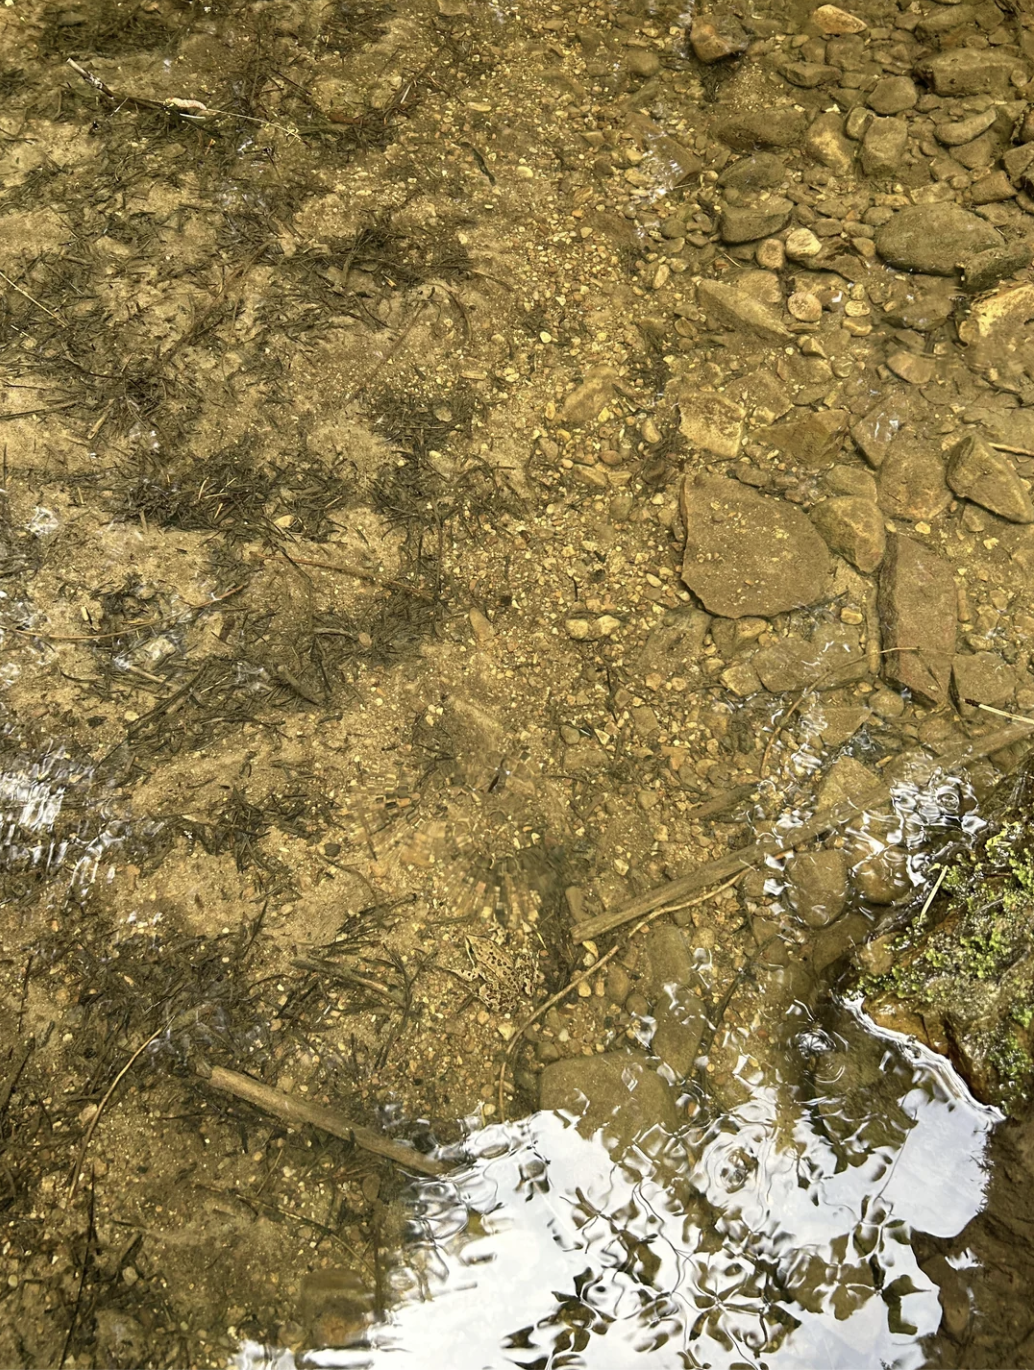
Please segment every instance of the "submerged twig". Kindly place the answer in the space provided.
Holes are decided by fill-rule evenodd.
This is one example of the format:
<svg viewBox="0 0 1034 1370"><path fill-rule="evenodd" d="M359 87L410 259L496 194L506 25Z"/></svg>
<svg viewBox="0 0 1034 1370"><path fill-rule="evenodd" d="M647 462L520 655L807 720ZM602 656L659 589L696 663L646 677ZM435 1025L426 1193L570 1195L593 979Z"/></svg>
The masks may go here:
<svg viewBox="0 0 1034 1370"><path fill-rule="evenodd" d="M335 563L291 555L288 559L294 564L310 566L349 576L388 588L400 590L428 602L433 602L433 595L406 582L379 575L350 563ZM277 559L275 555L260 554L262 560L272 561Z"/></svg>
<svg viewBox="0 0 1034 1370"><path fill-rule="evenodd" d="M146 1049L167 1029L163 1026L156 1030L132 1055L125 1065L118 1073L101 1100L84 1136L70 1180L68 1196L70 1200L75 1197L78 1188L83 1162L91 1140L104 1110L121 1081Z"/></svg>
<svg viewBox="0 0 1034 1370"><path fill-rule="evenodd" d="M2 271L0 271L0 279L21 295L36 307L45 313L63 327L67 326L60 316L38 300L16 282L9 277Z"/></svg>
<svg viewBox="0 0 1034 1370"><path fill-rule="evenodd" d="M449 1169L444 1163L422 1154L412 1147L393 1141L370 1129L352 1122L335 1109L311 1103L264 1084L248 1076L220 1067L214 1067L203 1076L211 1086L230 1094L295 1125L310 1125L386 1158L403 1167L430 1176L440 1176Z"/></svg>

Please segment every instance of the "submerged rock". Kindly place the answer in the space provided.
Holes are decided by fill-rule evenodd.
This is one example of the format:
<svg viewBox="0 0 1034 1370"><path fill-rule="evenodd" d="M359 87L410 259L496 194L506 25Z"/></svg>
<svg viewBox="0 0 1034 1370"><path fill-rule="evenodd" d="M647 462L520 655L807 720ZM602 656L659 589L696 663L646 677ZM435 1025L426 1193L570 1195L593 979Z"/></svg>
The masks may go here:
<svg viewBox="0 0 1034 1370"><path fill-rule="evenodd" d="M825 851L798 853L787 865L788 891L791 906L802 921L810 928L822 928L835 921L845 910L847 895L847 859L841 850L823 850Z"/></svg>
<svg viewBox="0 0 1034 1370"><path fill-rule="evenodd" d="M897 267L926 274L950 276L970 258L1004 243L1002 235L984 219L951 202L936 202L909 206L900 210L877 232L875 242L878 253L884 260Z"/></svg>
<svg viewBox="0 0 1034 1370"><path fill-rule="evenodd" d="M886 537L883 516L875 501L855 496L842 496L823 501L812 510L811 519L832 550L842 555L864 573L873 572L880 564L885 553Z"/></svg>
<svg viewBox="0 0 1034 1370"><path fill-rule="evenodd" d="M922 699L937 705L946 701L955 647L957 620L957 598L951 565L941 557L903 534L890 535L879 584L879 610L886 654L885 674L889 680L912 690Z"/></svg>
<svg viewBox="0 0 1034 1370"><path fill-rule="evenodd" d="M744 415L742 408L716 392L693 390L685 386L678 396L681 433L695 446L720 457L733 459L738 456L742 435Z"/></svg>
<svg viewBox="0 0 1034 1370"><path fill-rule="evenodd" d="M719 125L717 131L719 138L731 147L741 150L751 150L756 147L794 147L802 140L806 126L806 117L803 112L791 106L774 108L756 109L745 108L725 118Z"/></svg>
<svg viewBox="0 0 1034 1370"><path fill-rule="evenodd" d="M972 501L1012 522L1024 524L1034 522L1034 506L1027 488L1020 479L1008 457L995 451L985 439L975 433L964 437L951 451L947 468L947 482L955 494Z"/></svg>
<svg viewBox="0 0 1034 1370"><path fill-rule="evenodd" d="M817 602L829 588L832 564L826 544L803 513L782 500L760 495L737 482L719 477L702 477L694 481L687 477L681 489L681 510L687 537L681 577L709 611L729 618L766 617Z"/></svg>
<svg viewBox="0 0 1034 1370"><path fill-rule="evenodd" d="M890 444L885 459L880 467L877 481L879 506L887 514L914 521L935 519L951 505L951 493L946 483L944 458L940 452L931 448L929 444L909 434Z"/></svg>
<svg viewBox="0 0 1034 1370"><path fill-rule="evenodd" d="M1004 705L1011 700L1016 688L1016 674L1012 667L995 652L980 652L970 655L957 655L953 665L953 682L955 693L960 703L982 703L994 706Z"/></svg>
<svg viewBox="0 0 1034 1370"><path fill-rule="evenodd" d="M1028 72L1022 59L990 50L965 47L940 52L923 61L917 69L920 78L928 83L938 96L959 96L987 94L1003 99L1012 94L1012 80L1015 72L1023 80Z"/></svg>
<svg viewBox="0 0 1034 1370"><path fill-rule="evenodd" d="M705 280L697 285L697 301L707 316L720 325L731 329L745 331L767 341L780 342L792 336L774 311L751 295L720 282Z"/></svg>
<svg viewBox="0 0 1034 1370"><path fill-rule="evenodd" d="M575 1057L549 1064L542 1073L540 1087L540 1104L542 1108L567 1114L577 1119L578 1132L587 1137L602 1130L605 1144L619 1155L635 1144L648 1151L664 1142L659 1134L670 1135L678 1129L678 1119L674 1094L669 1085L637 1055L621 1052L609 1052L590 1057Z"/></svg>

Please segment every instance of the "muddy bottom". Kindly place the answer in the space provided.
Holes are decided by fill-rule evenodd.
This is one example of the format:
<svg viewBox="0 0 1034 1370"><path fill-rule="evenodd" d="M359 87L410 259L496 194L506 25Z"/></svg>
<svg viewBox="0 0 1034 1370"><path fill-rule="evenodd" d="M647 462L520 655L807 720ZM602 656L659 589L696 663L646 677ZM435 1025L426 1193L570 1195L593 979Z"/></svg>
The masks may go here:
<svg viewBox="0 0 1034 1370"><path fill-rule="evenodd" d="M892 976L911 933L940 917L939 871L989 836L995 786L1023 774L1034 718L1034 351L1034 16L990 3L722 4L705 13L645 0L566 7L418 0L387 4L15 0L0 12L0 1359L24 1367L226 1366L234 1359L373 1365L403 1349L415 1363L605 1366L643 1350L675 1365L1028 1363L1026 1191L1034 1019L1027 991L998 997L978 1079L944 1009L891 1038L862 1026L853 992L864 956ZM997 929L972 962L982 988L1030 957Z"/></svg>

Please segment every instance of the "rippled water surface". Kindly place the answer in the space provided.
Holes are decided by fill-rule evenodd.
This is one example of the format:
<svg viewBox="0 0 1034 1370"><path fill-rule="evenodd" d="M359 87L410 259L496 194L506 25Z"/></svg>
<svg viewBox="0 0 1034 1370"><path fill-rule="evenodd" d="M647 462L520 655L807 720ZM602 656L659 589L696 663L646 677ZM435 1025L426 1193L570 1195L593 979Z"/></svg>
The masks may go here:
<svg viewBox="0 0 1034 1370"><path fill-rule="evenodd" d="M996 1113L973 1102L941 1058L870 1032L843 1006L830 1024L789 1023L785 1078L759 1083L747 1103L709 1117L704 1107L678 1136L651 1134L614 1162L603 1135L582 1136L572 1122L547 1112L475 1133L467 1141L473 1162L449 1181L418 1183L411 1199L412 1237L405 1265L395 1272L395 1305L389 1321L371 1329L366 1347L310 1353L299 1363L374 1368L400 1362L478 1370L488 1366L625 1368L638 1354L672 1367L921 1367L920 1339L939 1326L937 1290L919 1267L908 1240L913 1233L954 1236L982 1206L986 1178L981 1159ZM241 1352L241 1365L290 1367L292 1354L248 1344Z"/></svg>

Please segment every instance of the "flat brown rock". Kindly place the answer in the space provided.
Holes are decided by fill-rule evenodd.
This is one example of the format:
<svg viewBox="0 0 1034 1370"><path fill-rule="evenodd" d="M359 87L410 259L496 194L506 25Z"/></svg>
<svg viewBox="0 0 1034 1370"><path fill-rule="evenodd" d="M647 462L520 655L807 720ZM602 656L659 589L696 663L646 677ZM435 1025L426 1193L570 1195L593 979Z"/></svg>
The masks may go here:
<svg viewBox="0 0 1034 1370"><path fill-rule="evenodd" d="M947 468L947 482L956 495L973 501L1010 522L1025 524L1034 523L1034 507L1027 489L1007 456L994 450L989 443L978 434L969 434L952 449Z"/></svg>
<svg viewBox="0 0 1034 1370"><path fill-rule="evenodd" d="M957 596L951 565L942 557L913 540L898 534L889 536L879 584L879 609L886 663L885 678L911 690L922 699L936 705L947 699L955 647L957 616Z"/></svg>
<svg viewBox="0 0 1034 1370"><path fill-rule="evenodd" d="M832 562L826 544L803 513L780 499L759 495L738 482L718 477L686 478L681 491L681 512L688 533L681 577L710 612L731 618L750 616L766 617L814 603L823 597L830 583Z"/></svg>
<svg viewBox="0 0 1034 1370"><path fill-rule="evenodd" d="M949 507L952 497L946 482L944 456L926 442L909 434L890 444L886 458L880 467L877 479L878 505L886 514L915 521L935 519Z"/></svg>

